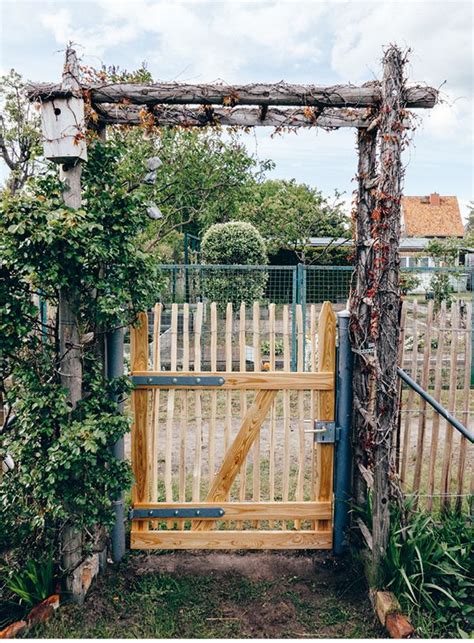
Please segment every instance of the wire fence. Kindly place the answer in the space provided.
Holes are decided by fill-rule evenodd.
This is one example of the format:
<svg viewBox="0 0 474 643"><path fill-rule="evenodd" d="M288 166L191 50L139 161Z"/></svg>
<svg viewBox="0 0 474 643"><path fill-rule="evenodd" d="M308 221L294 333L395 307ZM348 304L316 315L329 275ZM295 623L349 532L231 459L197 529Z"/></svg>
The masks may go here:
<svg viewBox="0 0 474 643"><path fill-rule="evenodd" d="M249 304L255 301L279 304L309 304L330 301L334 304L344 304L348 299L353 269L349 266L312 266L298 265L288 266L187 264L189 265L160 265L159 276L162 281L161 298L162 303L191 303L216 301L221 307L230 302L238 306L242 302ZM449 268L413 267L401 269L403 287L408 298L427 300L434 298L442 288L446 296L471 300L474 280L474 268Z"/></svg>

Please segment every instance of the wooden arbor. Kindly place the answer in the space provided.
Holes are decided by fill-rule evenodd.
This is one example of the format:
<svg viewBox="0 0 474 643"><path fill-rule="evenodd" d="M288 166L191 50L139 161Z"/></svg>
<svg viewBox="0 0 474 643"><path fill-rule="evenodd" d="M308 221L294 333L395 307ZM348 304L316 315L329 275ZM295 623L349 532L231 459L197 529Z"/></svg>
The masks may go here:
<svg viewBox="0 0 474 643"><path fill-rule="evenodd" d="M109 84L86 86L79 84L71 49L67 54L65 77L72 76L76 82L65 82L61 85L35 84L29 86L29 96L55 108L74 98L89 102L101 128L112 124L197 127L216 126L271 126L279 128L318 127L329 130L347 127L356 128L359 154L357 207L355 214L356 262L350 298L351 336L355 360L354 383L354 409L355 495L358 502L363 503L368 480L373 488L373 559L376 566L384 552L388 536L392 441L397 416L397 361L399 298L399 266L400 206L403 171L401 157L412 108L433 108L439 95L435 89L419 85L407 87L404 76L405 58L397 47L391 45L383 56L383 79L360 86L344 85L328 87L286 84L216 85L194 85L174 83L142 84ZM80 171L69 175L70 187L74 175L80 183ZM84 127L78 123L80 140ZM64 162L59 152L56 161Z"/></svg>

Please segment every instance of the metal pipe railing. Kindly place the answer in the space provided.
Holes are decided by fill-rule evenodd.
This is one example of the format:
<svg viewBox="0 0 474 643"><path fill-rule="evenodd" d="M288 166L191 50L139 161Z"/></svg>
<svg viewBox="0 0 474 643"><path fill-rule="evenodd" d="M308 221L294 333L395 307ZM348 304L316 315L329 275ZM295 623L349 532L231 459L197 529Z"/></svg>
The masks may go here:
<svg viewBox="0 0 474 643"><path fill-rule="evenodd" d="M349 327L350 313L346 310L338 313L338 337L336 393L336 425L339 429L339 439L336 443L336 455L334 485L334 529L333 550L335 555L341 555L346 551L348 544L349 513L351 506L351 490L352 469L351 436L352 404L352 384L353 354L351 348L349 333Z"/></svg>
<svg viewBox="0 0 474 643"><path fill-rule="evenodd" d="M399 377L424 399L429 404L458 431L472 443L474 442L474 434L465 427L453 416L436 400L420 386L402 369L398 367L397 370Z"/></svg>
<svg viewBox="0 0 474 643"><path fill-rule="evenodd" d="M107 378L110 380L124 375L124 335L122 327L107 333L106 340L107 368ZM114 562L120 562L125 553L125 526L124 495L122 490L117 497L113 498L114 516L114 524L111 531L112 551L112 557ZM120 437L115 443L112 448L114 458L120 461L124 461L124 438ZM119 403L119 412L123 414L123 403ZM118 396L116 400L118 403Z"/></svg>

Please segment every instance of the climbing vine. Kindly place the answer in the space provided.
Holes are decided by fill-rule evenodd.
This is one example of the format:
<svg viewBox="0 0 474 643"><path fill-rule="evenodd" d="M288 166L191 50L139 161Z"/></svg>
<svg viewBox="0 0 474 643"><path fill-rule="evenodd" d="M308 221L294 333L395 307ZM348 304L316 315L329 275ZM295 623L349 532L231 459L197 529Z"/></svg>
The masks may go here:
<svg viewBox="0 0 474 643"><path fill-rule="evenodd" d="M97 140L89 146L89 160L83 171L83 206L76 211L65 206L56 167L49 166L20 192L4 191L0 228L1 243L0 300L2 330L5 330L0 363L2 371L2 392L6 402L6 417L0 436L0 449L12 455L17 467L0 481L0 521L2 525L0 548L30 545L41 550L50 546L58 552L61 530L70 521L91 537L97 525L111 525L112 499L131 482L129 464L112 459L111 445L130 428L128 419L117 413L116 395L123 397L127 390L126 381L105 382L103 345L106 332L133 321L137 313L156 301L160 285L155 259L142 248L140 236L148 224L146 204L150 187L134 179L133 187L123 178L127 171L127 152L124 144L116 140L105 142ZM79 302L80 346L84 372L82 401L72 411L61 383L61 356L59 349L57 309L60 288L66 288L77 296ZM48 303L49 319L42 326L37 307L31 299L38 295Z"/></svg>

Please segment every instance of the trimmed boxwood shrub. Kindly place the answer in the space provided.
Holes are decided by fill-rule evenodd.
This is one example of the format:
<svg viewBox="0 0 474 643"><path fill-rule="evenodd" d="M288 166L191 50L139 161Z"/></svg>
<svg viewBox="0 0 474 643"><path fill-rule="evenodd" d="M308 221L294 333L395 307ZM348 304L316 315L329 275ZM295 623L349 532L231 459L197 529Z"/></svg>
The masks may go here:
<svg viewBox="0 0 474 643"><path fill-rule="evenodd" d="M201 248L201 255L203 263L209 265L229 264L229 269L213 268L204 269L202 284L203 295L210 301L215 301L222 310L226 305L229 301L235 306L239 306L243 302L250 305L253 301L262 299L268 278L268 274L266 270L236 267L246 265L263 265L267 263L268 259L265 243L257 229L250 223L236 221L210 226L203 238Z"/></svg>

